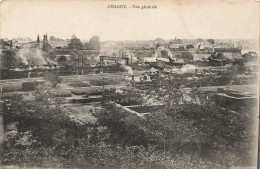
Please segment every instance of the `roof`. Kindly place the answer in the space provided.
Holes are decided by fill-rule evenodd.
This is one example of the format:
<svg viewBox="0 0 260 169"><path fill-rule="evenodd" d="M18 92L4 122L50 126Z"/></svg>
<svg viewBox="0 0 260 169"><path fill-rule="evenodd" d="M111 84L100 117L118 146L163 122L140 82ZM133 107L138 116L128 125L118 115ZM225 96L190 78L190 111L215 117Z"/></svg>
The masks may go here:
<svg viewBox="0 0 260 169"><path fill-rule="evenodd" d="M214 48L214 51L217 52L223 52L236 53L240 53L241 51L241 49L235 48Z"/></svg>

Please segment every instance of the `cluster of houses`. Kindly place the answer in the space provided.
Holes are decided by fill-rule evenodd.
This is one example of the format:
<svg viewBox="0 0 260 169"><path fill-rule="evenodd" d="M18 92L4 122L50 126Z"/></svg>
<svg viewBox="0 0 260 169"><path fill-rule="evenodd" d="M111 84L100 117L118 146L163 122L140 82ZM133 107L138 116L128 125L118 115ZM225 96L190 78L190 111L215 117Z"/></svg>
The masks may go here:
<svg viewBox="0 0 260 169"><path fill-rule="evenodd" d="M39 38L39 35L37 41L35 41L29 38L20 38L20 37L12 39L11 40L6 38L0 40L3 42L0 44L0 48L3 49L8 49L13 48L17 49L24 48L36 48L38 45L38 40L40 41L41 47L47 37L46 38L44 37L48 35L46 33L41 41ZM65 40L57 39L55 40L49 39L48 42L49 43L51 47L63 47L68 45L70 41L70 39Z"/></svg>

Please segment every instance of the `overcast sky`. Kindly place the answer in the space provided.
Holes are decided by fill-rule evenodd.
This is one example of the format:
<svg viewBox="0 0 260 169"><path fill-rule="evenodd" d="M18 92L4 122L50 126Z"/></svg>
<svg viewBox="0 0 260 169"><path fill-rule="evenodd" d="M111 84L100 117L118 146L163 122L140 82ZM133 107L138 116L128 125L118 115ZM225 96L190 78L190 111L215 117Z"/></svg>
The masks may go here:
<svg viewBox="0 0 260 169"><path fill-rule="evenodd" d="M35 40L38 34L40 34L41 39L44 33L48 33L48 36L52 36L68 39L75 33L79 39L88 39L94 35L98 35L101 40L152 40L158 37L166 39L179 38L203 38L226 39L252 39L258 37L259 28L259 3L254 0L244 1L246 0L231 1L219 0L194 2L194 0L163 1L155 0L138 2L130 1L107 1L65 0L55 0L36 1L28 0L6 0L1 4L0 19L0 37L3 38L29 37ZM157 9L133 9L131 5L157 5ZM128 9L115 9L107 8L108 5L127 5Z"/></svg>

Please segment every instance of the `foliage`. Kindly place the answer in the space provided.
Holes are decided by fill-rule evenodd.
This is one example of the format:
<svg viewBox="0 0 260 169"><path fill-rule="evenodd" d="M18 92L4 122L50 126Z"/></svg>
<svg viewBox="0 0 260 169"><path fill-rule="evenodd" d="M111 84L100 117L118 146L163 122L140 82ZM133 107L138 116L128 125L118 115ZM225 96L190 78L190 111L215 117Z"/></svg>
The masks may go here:
<svg viewBox="0 0 260 169"><path fill-rule="evenodd" d="M224 59L224 54L221 52L219 52L216 56L216 58L220 59Z"/></svg>
<svg viewBox="0 0 260 169"><path fill-rule="evenodd" d="M4 48L5 50L6 45L8 47L12 47L11 44L10 44L6 41L5 41L2 39L0 39L0 44L3 50Z"/></svg>
<svg viewBox="0 0 260 169"><path fill-rule="evenodd" d="M197 147L193 148L193 152L198 152L201 157L206 157L211 160L215 160L228 166L235 165L239 165L244 156L240 155L239 151L243 150L247 153L251 153L248 148L248 144L252 145L253 133L248 131L252 129L253 113L256 110L250 110L248 106L243 107L247 110L249 116L246 119L243 114L239 115L232 112L227 108L223 108L215 104L214 100L204 96L204 94L199 92L197 88L192 88L191 92L185 92L184 87L189 85L188 81L185 80L185 77L179 77L175 75L169 75L165 77L160 77L155 81L157 82L151 91L148 92L149 95L159 101L165 103L165 108L159 113L153 113L151 118L152 122L147 123L156 126L154 127L148 127L154 132L160 135L165 148L171 148L171 142L175 140L179 129L183 132L178 136L183 137L179 140L186 140L186 146L192 143L200 143L201 149ZM227 154L231 159L223 159L221 154ZM183 125L178 127L174 126L177 122ZM156 138L154 134L152 138Z"/></svg>
<svg viewBox="0 0 260 169"><path fill-rule="evenodd" d="M217 56L215 53L211 54L211 56L206 59L209 60L209 63L214 66L217 65L222 65L227 62L225 58L223 53L222 52L218 52L220 53L217 53Z"/></svg>
<svg viewBox="0 0 260 169"><path fill-rule="evenodd" d="M3 85L2 88L2 92L5 93L19 91L22 89L21 85Z"/></svg>
<svg viewBox="0 0 260 169"><path fill-rule="evenodd" d="M246 53L241 56L245 61L257 61L258 57L257 53L251 52L252 53L248 52L250 53Z"/></svg>
<svg viewBox="0 0 260 169"><path fill-rule="evenodd" d="M193 55L191 52L183 52L181 55L182 58L187 61L193 61L194 56Z"/></svg>
<svg viewBox="0 0 260 169"><path fill-rule="evenodd" d="M82 49L83 45L81 41L79 40L81 39L76 38L72 38L70 43L68 45L69 48L72 49Z"/></svg>
<svg viewBox="0 0 260 169"><path fill-rule="evenodd" d="M149 144L149 140L147 140L146 136L143 130L138 125L129 123L126 120L126 115L124 111L119 109L114 105L112 105L108 104L106 108L101 111L101 112L96 114L95 116L98 120L98 124L102 125L100 126L106 126L109 130L109 134L110 132L109 138L106 140L108 143L116 145L129 146L134 145L132 146L143 145L147 145ZM134 122L138 123L138 120Z"/></svg>
<svg viewBox="0 0 260 169"><path fill-rule="evenodd" d="M56 53L54 51L50 50L49 50L46 55L46 57L52 60L55 60L56 58Z"/></svg>
<svg viewBox="0 0 260 169"><path fill-rule="evenodd" d="M61 79L62 80L57 74L49 72L46 72L44 75L45 80L51 84L51 87L56 87L57 84L61 83Z"/></svg>
<svg viewBox="0 0 260 169"><path fill-rule="evenodd" d="M64 40L57 37L56 39L54 36L50 36L49 40L52 41L64 41Z"/></svg>
<svg viewBox="0 0 260 169"><path fill-rule="evenodd" d="M89 50L100 50L100 46L99 37L97 36L92 36L90 39L89 43L85 43L84 45L84 49L85 48Z"/></svg>
<svg viewBox="0 0 260 169"><path fill-rule="evenodd" d="M61 64L66 61L67 61L67 57L65 56L61 56L59 57L58 57L57 61L60 65Z"/></svg>
<svg viewBox="0 0 260 169"><path fill-rule="evenodd" d="M15 51L11 49L6 49L8 50L3 50L2 53L2 57L1 55L2 59L2 67L5 68L10 68L15 66L18 61L16 57L16 55Z"/></svg>
<svg viewBox="0 0 260 169"><path fill-rule="evenodd" d="M94 86L111 85L120 84L118 83L122 82L117 79L105 78L102 79L91 79L91 81L89 83Z"/></svg>
<svg viewBox="0 0 260 169"><path fill-rule="evenodd" d="M245 73L246 69L245 65L241 64L243 65L236 64L234 65L233 65L229 68L229 72L233 75L241 74Z"/></svg>
<svg viewBox="0 0 260 169"><path fill-rule="evenodd" d="M52 91L54 95L54 96L59 97L71 97L71 92L67 90L59 89L58 90L54 90Z"/></svg>
<svg viewBox="0 0 260 169"><path fill-rule="evenodd" d="M186 49L194 49L194 46L192 44L188 44L186 47Z"/></svg>
<svg viewBox="0 0 260 169"><path fill-rule="evenodd" d="M161 56L166 58L169 57L168 51L166 50L162 50L160 51L161 53L160 52Z"/></svg>
<svg viewBox="0 0 260 169"><path fill-rule="evenodd" d="M161 45L159 44L164 44L165 42L165 40L161 38L156 38L155 41L155 43Z"/></svg>
<svg viewBox="0 0 260 169"><path fill-rule="evenodd" d="M75 81L71 82L67 85L74 87L90 87L91 86L88 82L80 81Z"/></svg>
<svg viewBox="0 0 260 169"><path fill-rule="evenodd" d="M212 45L216 42L215 41L214 39L208 39L207 41Z"/></svg>
<svg viewBox="0 0 260 169"><path fill-rule="evenodd" d="M36 86L35 82L23 82L22 85L22 90L25 91L31 91L35 90L35 86Z"/></svg>
<svg viewBox="0 0 260 169"><path fill-rule="evenodd" d="M10 109L5 109L5 115L7 115L9 120L19 121L17 126L19 133L30 131L32 135L29 140L32 142L32 146L21 146L17 141L22 138L20 134L4 143L4 153L3 164L18 165L21 167L39 167L88 168L208 168L228 168L233 165L240 165L247 161L250 155L250 146L254 140L253 134L255 110L251 110L252 106L242 108L241 111L246 113L237 114L227 109L215 104L213 99L205 94L199 91L200 85L193 85L186 78L190 75L184 74L182 75L170 75L160 76L154 81L154 85L147 93L148 96L165 105L160 111L154 110L144 118L129 114L124 109L120 109L116 104L106 104L100 111L96 111L93 115L98 119L94 123L86 124L80 124L74 122L68 114L72 111L67 107L63 107L55 96L55 92L51 92L45 88L34 92L35 100L28 102L24 101L19 98L11 103ZM91 88L85 88L90 92L95 89ZM135 94L126 91L126 95ZM185 90L188 86L192 90ZM53 76L54 79L58 77Z"/></svg>

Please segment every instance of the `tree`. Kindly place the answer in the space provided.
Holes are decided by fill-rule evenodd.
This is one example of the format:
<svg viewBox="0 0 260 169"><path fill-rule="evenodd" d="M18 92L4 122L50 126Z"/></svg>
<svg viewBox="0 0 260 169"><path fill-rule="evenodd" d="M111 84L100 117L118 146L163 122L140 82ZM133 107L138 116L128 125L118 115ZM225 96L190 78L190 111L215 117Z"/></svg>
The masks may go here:
<svg viewBox="0 0 260 169"><path fill-rule="evenodd" d="M193 61L193 54L190 52L183 52L181 55L182 58L187 61Z"/></svg>
<svg viewBox="0 0 260 169"><path fill-rule="evenodd" d="M71 38L72 39L77 39L76 35L74 33Z"/></svg>
<svg viewBox="0 0 260 169"><path fill-rule="evenodd" d="M217 59L224 59L225 58L223 53L221 52L219 52L216 56Z"/></svg>
<svg viewBox="0 0 260 169"><path fill-rule="evenodd" d="M155 41L156 44L161 45L165 43L165 40L161 38L156 38Z"/></svg>
<svg viewBox="0 0 260 169"><path fill-rule="evenodd" d="M72 49L82 49L83 45L81 41L79 40L81 39L76 38L72 38L70 43L68 45L69 48Z"/></svg>
<svg viewBox="0 0 260 169"><path fill-rule="evenodd" d="M57 84L61 83L61 79L62 80L57 74L49 72L46 72L44 76L45 80L51 84L51 87L56 87L57 85Z"/></svg>
<svg viewBox="0 0 260 169"><path fill-rule="evenodd" d="M65 56L60 56L57 60L58 63L61 64L66 61L67 61L67 57Z"/></svg>
<svg viewBox="0 0 260 169"><path fill-rule="evenodd" d="M11 43L9 43L5 41L2 39L0 39L0 46L4 49L7 47L12 47L12 40Z"/></svg>
<svg viewBox="0 0 260 169"><path fill-rule="evenodd" d="M142 123L141 119L138 119L134 117L127 117L126 111L125 113L124 110L117 109L119 108L112 104L107 104L106 106L105 104L105 109L102 109L100 113L95 114L95 117L98 118L98 124L102 126L106 126L109 130L110 136L109 134L109 138L106 141L113 144L125 146L128 145L136 146L141 145L145 145L149 144L149 139L148 141L144 131L141 127Z"/></svg>
<svg viewBox="0 0 260 169"><path fill-rule="evenodd" d="M100 50L100 46L99 37L97 36L92 36L90 39L89 43L84 45L86 46L89 50Z"/></svg>
<svg viewBox="0 0 260 169"><path fill-rule="evenodd" d="M2 67L4 68L8 68L15 67L17 63L15 62L17 62L16 53L13 51L15 50L9 49L5 50L3 50L2 53Z"/></svg>
<svg viewBox="0 0 260 169"><path fill-rule="evenodd" d="M217 55L214 53L212 53L210 57L207 58L207 59L210 63L212 66L220 65L218 66L223 65L227 62L225 58L223 53L222 52L218 52L220 53L217 53Z"/></svg>
<svg viewBox="0 0 260 169"><path fill-rule="evenodd" d="M52 60L55 60L56 58L56 53L53 51L49 51L46 56Z"/></svg>
<svg viewBox="0 0 260 169"><path fill-rule="evenodd" d="M235 64L231 66L230 69L231 74L234 76L238 74L242 74L245 73L246 69L245 65L241 64L243 65L237 64Z"/></svg>
<svg viewBox="0 0 260 169"><path fill-rule="evenodd" d="M241 56L245 61L257 61L258 57L258 54L255 52L248 52L250 53L246 53Z"/></svg>
<svg viewBox="0 0 260 169"><path fill-rule="evenodd" d="M166 50L161 50L161 56L164 57L169 57L168 51Z"/></svg>
<svg viewBox="0 0 260 169"><path fill-rule="evenodd" d="M168 75L163 77L158 77L155 84L148 94L158 101L165 104L165 108L161 109L160 113L158 112L154 112L149 119L151 121L148 128L156 130L152 138L161 138L161 144L166 149L173 146L169 143L176 141L178 137L182 140L185 139L184 146L188 146L191 143L198 143L203 147L199 148L190 149L190 151L198 151L204 157L217 159L219 163L223 163L227 166L238 164L243 157L237 154L238 150L243 150L249 153L247 149L248 139L254 137L250 134L246 133L253 125L250 126L249 121L252 121L252 117L245 119L243 114L237 115L231 113L229 109L223 108L216 104L212 98L204 97L200 97L205 94L198 91L190 90L193 92L188 93L183 90L185 87L189 86L187 81L184 75ZM227 154L227 158L222 158L222 154ZM192 97L192 93L200 96L198 97ZM189 100L184 98L192 98ZM242 144L244 148L240 148Z"/></svg>
<svg viewBox="0 0 260 169"><path fill-rule="evenodd" d="M208 39L207 41L212 45L216 42L215 41L214 39Z"/></svg>
<svg viewBox="0 0 260 169"><path fill-rule="evenodd" d="M211 62L215 59L216 59L216 54L213 53L206 59Z"/></svg>
<svg viewBox="0 0 260 169"><path fill-rule="evenodd" d="M191 44L190 44L186 46L186 49L194 49L194 46Z"/></svg>
<svg viewBox="0 0 260 169"><path fill-rule="evenodd" d="M55 41L56 39L54 36L50 36L49 40L51 41Z"/></svg>
<svg viewBox="0 0 260 169"><path fill-rule="evenodd" d="M84 49L85 49L89 50L90 48L89 43L84 43L83 47L84 45Z"/></svg>

